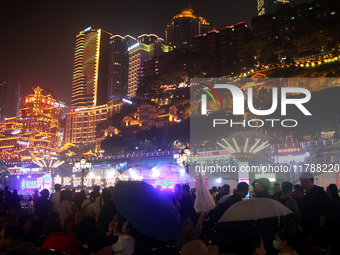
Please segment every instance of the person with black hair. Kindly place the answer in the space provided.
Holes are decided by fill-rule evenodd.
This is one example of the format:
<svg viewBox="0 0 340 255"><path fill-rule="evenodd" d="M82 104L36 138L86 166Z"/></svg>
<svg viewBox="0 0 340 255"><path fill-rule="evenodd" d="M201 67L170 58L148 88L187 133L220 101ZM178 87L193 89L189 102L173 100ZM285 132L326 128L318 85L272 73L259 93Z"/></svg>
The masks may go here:
<svg viewBox="0 0 340 255"><path fill-rule="evenodd" d="M52 208L52 204L50 200L48 199L49 197L49 193L48 189L44 189L40 191L41 196L38 198L35 207L35 215L37 216L39 224L39 228L41 231L43 227L48 218L49 213L50 213Z"/></svg>
<svg viewBox="0 0 340 255"><path fill-rule="evenodd" d="M237 186L237 188L234 194L231 196L223 203L216 208L216 214L217 220L221 218L221 217L227 210L229 208L236 203L240 201L242 201L242 199L246 197L249 191L249 185L245 182L240 182Z"/></svg>
<svg viewBox="0 0 340 255"><path fill-rule="evenodd" d="M80 208L82 212L84 218L89 217L94 217L97 221L98 219L98 213L97 208L95 203L96 199L95 195L92 191L90 194L90 198L86 199L82 202L82 204Z"/></svg>
<svg viewBox="0 0 340 255"><path fill-rule="evenodd" d="M24 254L27 255L39 255L39 253L37 249L34 245L33 243L27 241L23 241L21 237L21 232L19 228L14 226L8 226L1 230L0 235L0 251L2 255L13 255L17 254L20 255Z"/></svg>
<svg viewBox="0 0 340 255"><path fill-rule="evenodd" d="M194 202L191 194L190 193L190 189L189 185L182 185L181 193L182 195L182 199L180 202L180 209L179 211L182 217L188 215L193 216L195 213L194 206Z"/></svg>
<svg viewBox="0 0 340 255"><path fill-rule="evenodd" d="M275 200L279 200L281 197L283 193L281 190L280 184L278 183L274 183L273 188L274 193L269 197Z"/></svg>
<svg viewBox="0 0 340 255"><path fill-rule="evenodd" d="M282 230L275 233L275 238L273 241L273 246L275 249L281 251L277 254L280 255L298 255L298 254L295 250L297 244L296 243L296 239L292 236L286 231L284 230Z"/></svg>
<svg viewBox="0 0 340 255"><path fill-rule="evenodd" d="M298 204L300 200L304 195L304 191L301 185L299 184L295 184L293 187L292 199L293 198L295 199Z"/></svg>
<svg viewBox="0 0 340 255"><path fill-rule="evenodd" d="M225 183L222 187L222 192L216 195L216 205L219 205L226 201L231 195L230 194L230 185L226 184Z"/></svg>
<svg viewBox="0 0 340 255"><path fill-rule="evenodd" d="M286 181L282 183L282 194L283 194L279 200L277 200L287 207L294 213L297 220L300 221L301 219L301 214L299 210L297 202L292 198L293 188L293 184L290 182Z"/></svg>
<svg viewBox="0 0 340 255"><path fill-rule="evenodd" d="M102 192L102 196L104 204L99 213L98 222L98 230L102 231L104 233L108 231L110 222L112 222L112 221L117 213L116 205L115 204L113 195L110 189L106 188L104 188Z"/></svg>
<svg viewBox="0 0 340 255"><path fill-rule="evenodd" d="M50 199L49 199L51 202L52 206L52 210L53 212L57 212L58 209L60 205L60 198L61 184L55 184L54 186L55 192L50 195Z"/></svg>
<svg viewBox="0 0 340 255"><path fill-rule="evenodd" d="M307 245L312 246L316 246L324 249L327 247L328 241L327 239L328 231L326 227L327 219L330 213L330 203L326 194L323 188L318 186L314 184L314 176L308 172L303 172L300 177L300 181L302 188L306 191L306 195L302 197L299 203L299 207L302 215L302 227L307 237Z"/></svg>
<svg viewBox="0 0 340 255"><path fill-rule="evenodd" d="M264 244L260 234L254 232L246 235L244 243L242 255L265 255L266 253L266 249L264 248Z"/></svg>

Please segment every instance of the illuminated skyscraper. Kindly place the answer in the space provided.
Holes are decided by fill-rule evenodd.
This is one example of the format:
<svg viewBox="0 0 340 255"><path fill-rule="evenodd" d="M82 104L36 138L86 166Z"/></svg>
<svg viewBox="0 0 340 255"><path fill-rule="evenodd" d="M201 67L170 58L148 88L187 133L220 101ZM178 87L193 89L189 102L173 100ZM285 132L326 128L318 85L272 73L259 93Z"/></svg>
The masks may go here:
<svg viewBox="0 0 340 255"><path fill-rule="evenodd" d="M107 102L108 70L109 70L109 52L110 38L111 34L101 29L96 30L90 27L78 33L76 37L76 42L74 64L71 104L74 108L80 106L87 107L100 105L108 103Z"/></svg>
<svg viewBox="0 0 340 255"><path fill-rule="evenodd" d="M166 44L173 46L175 48L186 48L191 47L192 39L196 35L207 32L215 28L209 24L204 18L194 15L194 10L189 7L189 8L182 10L180 14L173 16L173 20L167 24L166 33Z"/></svg>
<svg viewBox="0 0 340 255"><path fill-rule="evenodd" d="M128 77L129 61L129 57L128 48L133 45L137 42L136 38L129 35L123 37L119 35L115 35L110 37L110 62L109 67L108 90L107 95L108 101L118 98L122 96L126 96L128 92Z"/></svg>
<svg viewBox="0 0 340 255"><path fill-rule="evenodd" d="M138 78L138 72L143 66L144 61L148 59L152 58L156 56L160 56L162 53L171 51L173 47L163 44L164 40L161 38L153 34L147 35L143 34L137 38L137 43L128 48L129 54L129 62L128 85L128 96L135 96L136 94L139 82Z"/></svg>

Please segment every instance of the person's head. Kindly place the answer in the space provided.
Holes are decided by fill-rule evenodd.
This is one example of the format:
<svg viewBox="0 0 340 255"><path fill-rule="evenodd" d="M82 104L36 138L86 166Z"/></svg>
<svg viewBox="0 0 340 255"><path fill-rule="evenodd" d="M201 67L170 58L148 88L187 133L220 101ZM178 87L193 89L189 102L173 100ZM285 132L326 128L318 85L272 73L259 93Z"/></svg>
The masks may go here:
<svg viewBox="0 0 340 255"><path fill-rule="evenodd" d="M111 190L107 188L104 188L102 191L102 196L104 203L112 200L113 198L113 196Z"/></svg>
<svg viewBox="0 0 340 255"><path fill-rule="evenodd" d="M225 183L222 187L224 192L227 194L231 193L230 192L230 185L226 184Z"/></svg>
<svg viewBox="0 0 340 255"><path fill-rule="evenodd" d="M7 191L9 190L9 187L8 186L4 186L4 190Z"/></svg>
<svg viewBox="0 0 340 255"><path fill-rule="evenodd" d="M212 188L212 193L213 193L217 192L217 188L218 187L214 186Z"/></svg>
<svg viewBox="0 0 340 255"><path fill-rule="evenodd" d="M93 187L93 192L98 193L99 195L100 191L100 187L96 185Z"/></svg>
<svg viewBox="0 0 340 255"><path fill-rule="evenodd" d="M304 193L302 186L298 184L296 184L295 186L294 184L293 197L296 199L301 199L303 197Z"/></svg>
<svg viewBox="0 0 340 255"><path fill-rule="evenodd" d="M217 245L207 247L201 240L193 240L195 241L190 241L185 244L182 249L181 252L182 255L217 255L219 250Z"/></svg>
<svg viewBox="0 0 340 255"><path fill-rule="evenodd" d="M294 238L290 235L284 230L278 231L280 232L275 233L275 238L273 241L273 247L277 250L282 250L283 248L288 249L294 250L296 245L295 238Z"/></svg>
<svg viewBox="0 0 340 255"><path fill-rule="evenodd" d="M62 190L60 193L60 203L64 201L65 200L71 200L72 196L71 196L69 191L65 190Z"/></svg>
<svg viewBox="0 0 340 255"><path fill-rule="evenodd" d="M280 190L280 184L278 183L274 183L273 188L274 193L278 193Z"/></svg>
<svg viewBox="0 0 340 255"><path fill-rule="evenodd" d="M336 185L337 184L331 184L327 187L326 191L327 195L332 198L335 199L339 199L338 188Z"/></svg>
<svg viewBox="0 0 340 255"><path fill-rule="evenodd" d="M48 189L43 189L41 192L40 190L41 198L46 199L49 197L49 193Z"/></svg>
<svg viewBox="0 0 340 255"><path fill-rule="evenodd" d="M17 190L15 190L17 189L13 190L13 195L17 195Z"/></svg>
<svg viewBox="0 0 340 255"><path fill-rule="evenodd" d="M258 233L250 233L246 235L246 236L244 244L244 254L253 255L262 255L266 254L266 251L264 247L263 241L261 237Z"/></svg>
<svg viewBox="0 0 340 255"><path fill-rule="evenodd" d="M181 191L182 195L185 195L183 196L190 194L190 189L189 185L185 184L186 185L182 185L182 187Z"/></svg>
<svg viewBox="0 0 340 255"><path fill-rule="evenodd" d="M55 184L54 186L55 192L60 192L61 190L61 184Z"/></svg>
<svg viewBox="0 0 340 255"><path fill-rule="evenodd" d="M0 249L5 249L11 246L15 240L17 240L21 238L21 232L19 228L14 226L8 226L4 228L3 228L0 233Z"/></svg>
<svg viewBox="0 0 340 255"><path fill-rule="evenodd" d="M307 172L305 172L301 174L300 179L300 183L303 189L307 192L309 192L314 186L314 177L311 173Z"/></svg>
<svg viewBox="0 0 340 255"><path fill-rule="evenodd" d="M129 221L127 221L123 223L122 230L122 234L126 235L128 234L134 236L137 234L137 231L132 225Z"/></svg>
<svg viewBox="0 0 340 255"><path fill-rule="evenodd" d="M293 188L293 184L290 182L286 181L282 183L282 191L285 195L290 197L291 195L292 197Z"/></svg>
<svg viewBox="0 0 340 255"><path fill-rule="evenodd" d="M187 215L182 218L182 233L191 233L193 231L194 225L192 221L190 216L188 215Z"/></svg>
<svg viewBox="0 0 340 255"><path fill-rule="evenodd" d="M246 197L249 191L249 185L245 182L242 182L238 183L236 191L237 194L244 198L245 197Z"/></svg>
<svg viewBox="0 0 340 255"><path fill-rule="evenodd" d="M257 179L255 183L255 192L258 193L264 191L268 191L270 187L270 183L269 179L265 178L259 178L261 179Z"/></svg>
<svg viewBox="0 0 340 255"><path fill-rule="evenodd" d="M176 184L174 188L174 189L175 194L180 194L181 192L181 185L180 184Z"/></svg>

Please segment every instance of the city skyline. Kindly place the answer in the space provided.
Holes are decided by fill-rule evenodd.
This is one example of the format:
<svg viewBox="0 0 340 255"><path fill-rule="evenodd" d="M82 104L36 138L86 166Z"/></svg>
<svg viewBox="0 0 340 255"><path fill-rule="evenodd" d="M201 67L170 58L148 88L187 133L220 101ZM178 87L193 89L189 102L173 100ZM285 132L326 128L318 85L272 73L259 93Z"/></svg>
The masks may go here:
<svg viewBox="0 0 340 255"><path fill-rule="evenodd" d="M189 6L188 1L176 1L169 6L165 2L153 1L135 2L131 7L126 3L122 3L118 6L106 1L97 1L95 5L90 5L90 1L79 1L50 3L36 1L28 4L9 3L4 10L4 14L1 18L3 33L0 42L0 76L12 79L22 84L22 94L29 92L34 86L55 90L57 95L57 99L70 105L71 98L74 52L76 35L82 30L90 26L103 29L114 34L125 35L129 34L136 37L145 33L152 33L164 38L166 25L177 14L183 9ZM240 1L210 1L208 6L205 1L191 1L190 4L196 15L201 16L217 28L243 21L250 25L251 18L256 15L255 3L251 0L242 0Z"/></svg>

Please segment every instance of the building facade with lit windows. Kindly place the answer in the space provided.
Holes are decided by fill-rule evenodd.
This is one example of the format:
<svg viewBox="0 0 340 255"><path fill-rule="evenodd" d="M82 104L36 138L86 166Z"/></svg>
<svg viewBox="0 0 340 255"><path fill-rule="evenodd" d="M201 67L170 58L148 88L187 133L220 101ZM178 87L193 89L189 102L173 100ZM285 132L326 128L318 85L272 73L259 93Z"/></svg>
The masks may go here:
<svg viewBox="0 0 340 255"><path fill-rule="evenodd" d="M176 49L177 48L187 48L191 47L192 42L192 38L196 35L207 32L215 28L207 22L204 18L194 15L194 10L190 7L182 10L181 13L174 16L173 17L172 21L167 24L166 31L166 44L172 46Z"/></svg>
<svg viewBox="0 0 340 255"><path fill-rule="evenodd" d="M107 103L108 72L109 70L109 57L110 37L113 35L101 29L93 29L89 27L78 33L76 37L73 78L71 104L72 107L87 107L96 106Z"/></svg>
<svg viewBox="0 0 340 255"><path fill-rule="evenodd" d="M119 112L122 106L122 102L119 98L115 100L113 100L106 104L98 106L79 108L71 109L71 111L66 114L66 124L65 139L65 143L79 144L83 143L94 143L96 135L96 127L99 122L105 121L114 114Z"/></svg>
<svg viewBox="0 0 340 255"><path fill-rule="evenodd" d="M119 35L113 35L110 39L110 49L109 70L108 87L107 100L109 101L118 98L122 96L126 96L128 93L128 79L129 61L129 57L128 48L137 43L137 39L129 35L123 37Z"/></svg>
<svg viewBox="0 0 340 255"><path fill-rule="evenodd" d="M6 79L2 78L1 80L0 78L0 95L2 96L0 104L0 121L6 119L4 118L16 117L19 110L20 100L20 96L21 84L18 82L10 79Z"/></svg>
<svg viewBox="0 0 340 255"><path fill-rule="evenodd" d="M260 16L270 13L272 13L276 11L278 5L287 4L294 1L290 0L257 0L257 15Z"/></svg>
<svg viewBox="0 0 340 255"><path fill-rule="evenodd" d="M128 96L134 97L137 91L140 77L138 77L138 72L143 68L143 64L145 60L150 59L156 56L159 56L163 54L172 50L172 47L165 45L163 39L153 34L148 35L142 35L137 38L137 43L128 48L129 54L128 90Z"/></svg>
<svg viewBox="0 0 340 255"><path fill-rule="evenodd" d="M173 105L166 105L158 106L155 102L147 103L149 102L144 102L137 108L137 112L135 112L125 117L121 122L122 128L132 129L137 132L141 131L145 131L150 129L154 127L159 128L166 128L171 126L177 124L178 118L178 109Z"/></svg>
<svg viewBox="0 0 340 255"><path fill-rule="evenodd" d="M61 126L59 121L60 115L65 109L65 104L61 102L56 101L51 95L43 93L43 89L38 87L34 89L34 94L31 94L25 97L23 103L24 108L20 109L17 117L7 118L0 126L0 156L2 160L31 160L52 159L58 157L58 151L61 146L62 140Z"/></svg>
<svg viewBox="0 0 340 255"><path fill-rule="evenodd" d="M202 56L209 56L209 61L207 61L206 74L212 76L222 76L225 70L243 67L246 66L246 58L245 45L251 40L251 31L245 22L240 22L235 24L223 27L218 30L212 30L207 33L196 35L193 39L193 45L192 50Z"/></svg>

